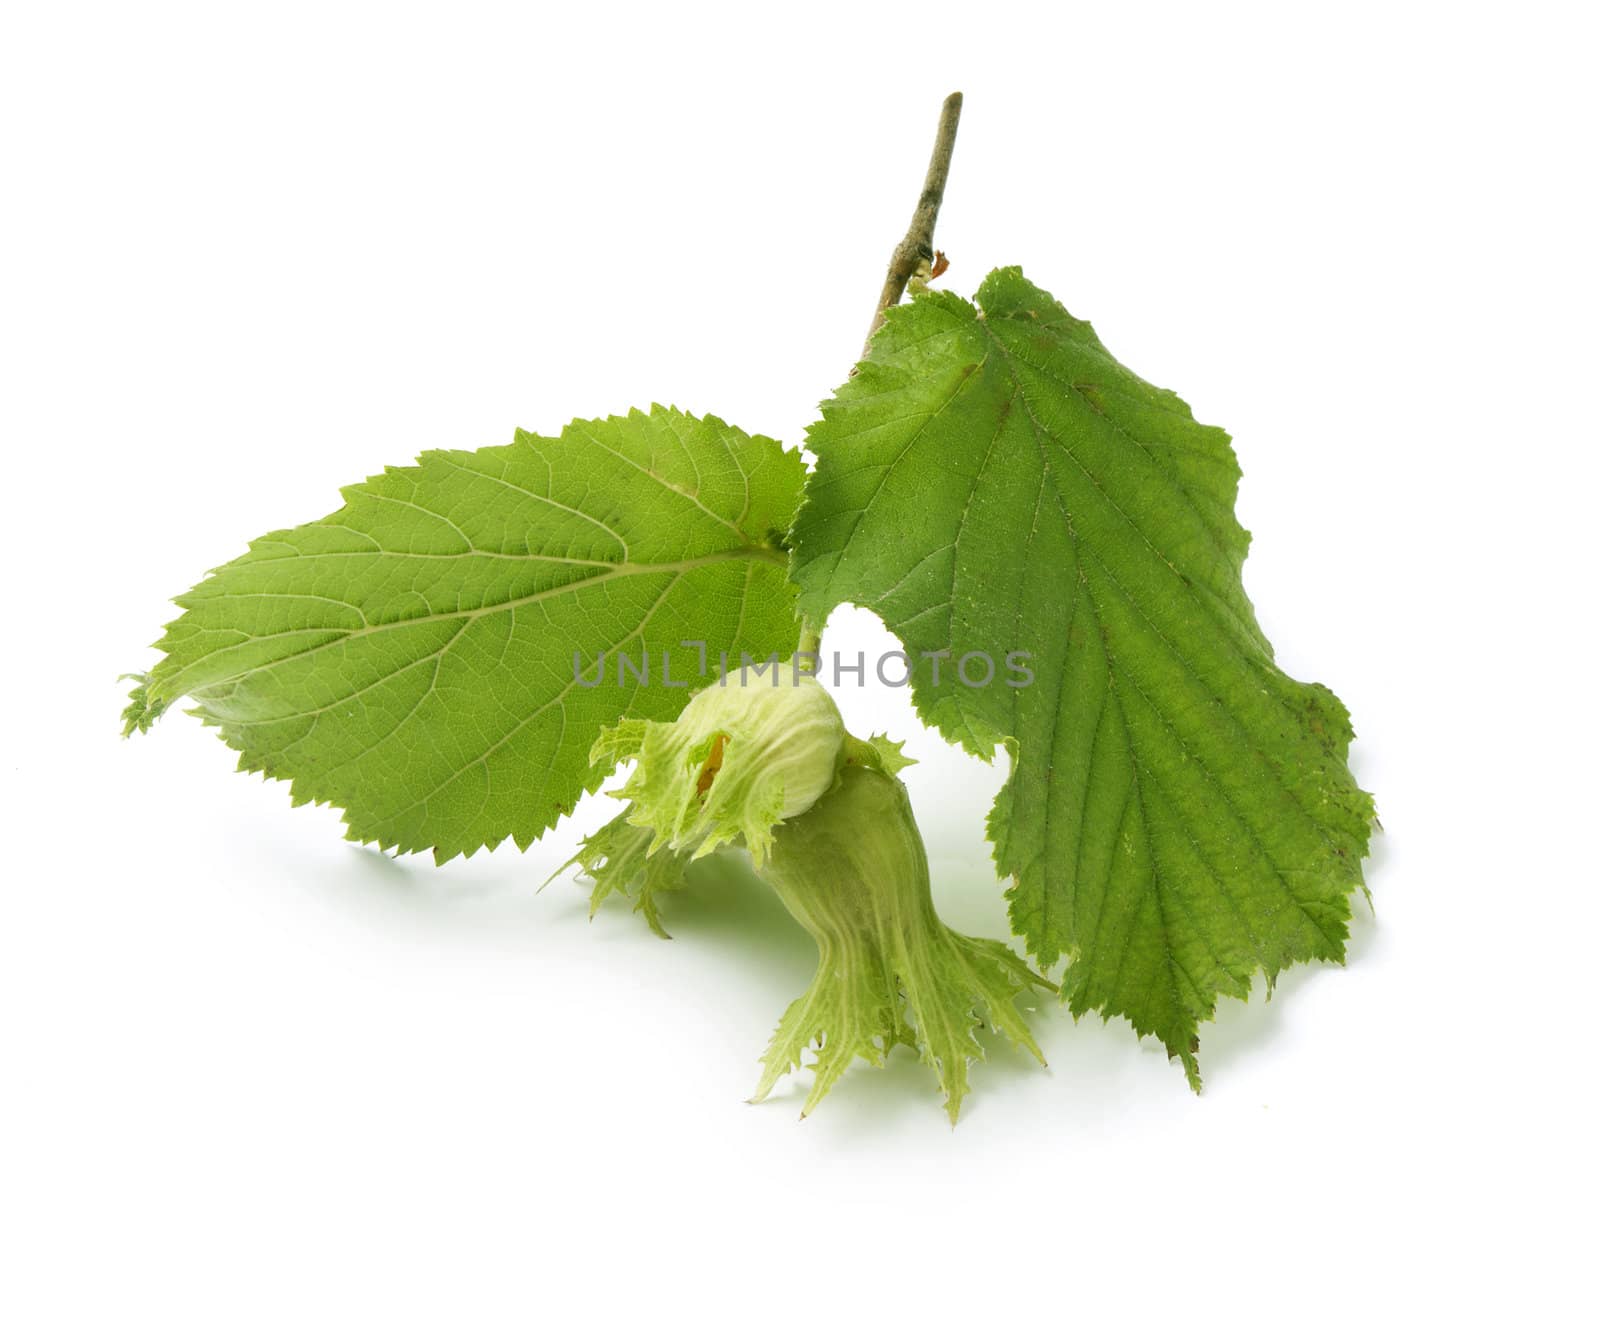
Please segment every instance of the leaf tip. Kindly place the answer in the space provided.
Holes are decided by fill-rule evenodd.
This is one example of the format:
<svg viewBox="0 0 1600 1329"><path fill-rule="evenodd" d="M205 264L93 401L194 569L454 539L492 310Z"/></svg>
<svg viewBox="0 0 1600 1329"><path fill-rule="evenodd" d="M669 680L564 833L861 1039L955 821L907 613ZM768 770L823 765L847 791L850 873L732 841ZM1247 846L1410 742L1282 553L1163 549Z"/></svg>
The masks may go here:
<svg viewBox="0 0 1600 1329"><path fill-rule="evenodd" d="M128 702L121 713L122 727L121 734L124 739L136 733L146 733L167 709L167 702L150 697L150 676L145 673L128 673L119 676L119 681L132 681L134 685L130 690Z"/></svg>

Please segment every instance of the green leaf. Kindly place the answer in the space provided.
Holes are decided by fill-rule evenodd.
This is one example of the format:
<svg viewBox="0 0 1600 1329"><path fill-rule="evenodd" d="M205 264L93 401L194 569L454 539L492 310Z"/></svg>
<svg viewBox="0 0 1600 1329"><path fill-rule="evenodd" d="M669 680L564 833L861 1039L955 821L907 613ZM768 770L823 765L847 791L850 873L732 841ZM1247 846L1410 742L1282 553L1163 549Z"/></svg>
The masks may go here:
<svg viewBox="0 0 1600 1329"><path fill-rule="evenodd" d="M344 809L349 837L407 851L432 849L439 861L511 838L524 848L605 777L588 763L591 744L622 717L670 720L715 668L718 653L788 654L798 633L781 545L804 479L799 455L721 422L658 407L649 413L572 423L554 440L519 431L513 444L474 451L437 451L344 490L345 507L321 521L270 534L176 601L185 611L157 645L166 655L137 689L124 721L139 730L181 696L241 754L240 768L291 780L294 802L330 802ZM650 685L619 668L618 652L650 665ZM669 651L673 687L660 672Z"/></svg>
<svg viewBox="0 0 1600 1329"><path fill-rule="evenodd" d="M974 305L948 294L928 294L891 313L859 371L826 406L808 441L820 460L793 535L802 611L816 622L846 600L876 610L911 654L918 711L948 738L987 758L1005 742L1014 769L988 820L1015 927L1044 965L1068 957L1062 993L1073 1011L1125 1015L1140 1034L1155 1033L1199 1088L1197 1023L1212 1016L1218 993L1244 998L1257 971L1271 979L1295 960L1341 959L1374 807L1345 764L1352 733L1346 710L1327 688L1295 682L1278 669L1240 582L1248 538L1233 516L1239 470L1226 433L1195 422L1186 404L1122 368L1084 324L1011 267L989 275Z"/></svg>

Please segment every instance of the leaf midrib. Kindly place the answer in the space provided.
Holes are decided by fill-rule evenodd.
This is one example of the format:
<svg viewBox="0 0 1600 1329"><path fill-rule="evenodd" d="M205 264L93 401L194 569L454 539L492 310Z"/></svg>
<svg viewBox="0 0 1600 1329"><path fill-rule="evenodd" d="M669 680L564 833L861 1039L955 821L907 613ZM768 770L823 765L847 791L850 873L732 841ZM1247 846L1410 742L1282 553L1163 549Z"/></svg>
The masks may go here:
<svg viewBox="0 0 1600 1329"><path fill-rule="evenodd" d="M224 649L308 633L338 632L338 637L265 663L253 665L198 686L206 692L226 686L254 672L303 660L327 649L393 629L457 620L468 622L484 616L512 611L522 606L632 576L645 576L665 573L679 576L705 567L742 560L767 563L787 569L788 555L769 546L745 546L733 549L717 551L691 559L668 562L614 564L611 571L541 589L527 595L467 609L415 615L348 630L321 627L294 629L283 633L251 635L245 643L232 643ZM180 669L168 680L161 680L155 689L163 699L174 700L190 691L182 680L217 652L211 652Z"/></svg>

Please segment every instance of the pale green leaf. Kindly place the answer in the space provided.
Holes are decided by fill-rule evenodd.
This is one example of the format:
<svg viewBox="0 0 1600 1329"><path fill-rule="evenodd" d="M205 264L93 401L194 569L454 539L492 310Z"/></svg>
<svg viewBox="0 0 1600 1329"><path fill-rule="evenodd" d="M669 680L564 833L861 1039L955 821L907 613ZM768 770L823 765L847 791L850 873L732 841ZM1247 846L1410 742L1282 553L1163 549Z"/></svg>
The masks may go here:
<svg viewBox="0 0 1600 1329"><path fill-rule="evenodd" d="M798 631L781 547L804 477L799 455L717 421L657 407L651 413L575 422L555 440L519 431L513 444L471 452L438 451L344 490L345 506L323 520L269 535L176 601L185 611L157 645L166 654L136 690L125 721L139 730L181 696L241 754L240 767L292 781L293 798L343 807L350 837L408 851L432 849L440 861L510 838L525 847L603 778L588 754L601 731L623 718L670 720L715 670L719 651L763 657L791 652ZM619 670L618 652L651 664L650 684ZM670 651L672 687L663 685L662 660Z"/></svg>
<svg viewBox="0 0 1600 1329"><path fill-rule="evenodd" d="M1119 366L1090 329L1011 268L987 278L974 305L948 294L927 294L891 313L859 371L827 405L809 441L819 460L794 536L802 610L816 622L847 600L876 610L912 654L914 698L924 718L977 754L1010 745L1015 768L989 819L997 863L1007 878L1013 924L1043 964L1068 957L1063 991L1073 1010L1119 1014L1162 1040L1198 1088L1197 1024L1213 1014L1218 993L1244 997L1256 972L1271 978L1295 960L1341 959L1373 810L1345 764L1351 731L1345 707L1324 687L1296 682L1278 670L1240 582L1248 538L1233 516L1239 470L1226 433L1196 423L1185 403Z"/></svg>

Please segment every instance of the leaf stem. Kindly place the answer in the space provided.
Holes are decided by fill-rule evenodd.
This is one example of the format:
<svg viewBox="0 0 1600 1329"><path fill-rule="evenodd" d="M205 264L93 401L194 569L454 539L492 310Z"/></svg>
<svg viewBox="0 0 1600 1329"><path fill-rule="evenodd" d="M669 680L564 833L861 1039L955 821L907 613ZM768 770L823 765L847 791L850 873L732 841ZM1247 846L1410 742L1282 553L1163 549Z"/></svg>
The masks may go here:
<svg viewBox="0 0 1600 1329"><path fill-rule="evenodd" d="M932 239L946 185L963 103L963 95L958 91L950 94L943 103L936 137L923 188L906 234L894 250L863 348L864 357L873 337L885 320L887 310L899 302L910 279L915 275L920 264L934 261Z"/></svg>
<svg viewBox="0 0 1600 1329"><path fill-rule="evenodd" d="M820 673L820 664L819 657L821 641L821 630L808 616L802 620L802 628L796 653L797 657L801 655L813 656L812 666L805 671L815 674Z"/></svg>

